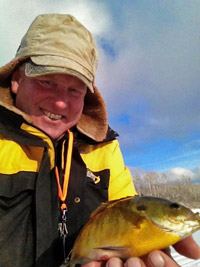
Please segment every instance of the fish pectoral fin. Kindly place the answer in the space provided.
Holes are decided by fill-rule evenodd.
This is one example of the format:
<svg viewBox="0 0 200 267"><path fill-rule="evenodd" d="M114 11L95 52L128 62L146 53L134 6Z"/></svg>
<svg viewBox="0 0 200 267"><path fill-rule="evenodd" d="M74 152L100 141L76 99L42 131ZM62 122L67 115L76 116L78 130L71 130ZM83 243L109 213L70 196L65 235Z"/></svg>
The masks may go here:
<svg viewBox="0 0 200 267"><path fill-rule="evenodd" d="M106 250L121 251L125 251L130 249L126 247L120 247L114 246L116 247L112 246L107 246L109 247L99 247L94 249L98 249Z"/></svg>

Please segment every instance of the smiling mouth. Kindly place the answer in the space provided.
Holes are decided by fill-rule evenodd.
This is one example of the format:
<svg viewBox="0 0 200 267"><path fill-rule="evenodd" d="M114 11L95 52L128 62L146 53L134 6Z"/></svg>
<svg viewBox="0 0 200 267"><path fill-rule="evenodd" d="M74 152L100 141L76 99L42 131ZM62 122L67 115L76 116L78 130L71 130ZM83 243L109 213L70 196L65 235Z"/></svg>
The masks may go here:
<svg viewBox="0 0 200 267"><path fill-rule="evenodd" d="M47 117L52 120L58 120L62 118L62 115L59 115L51 113L47 111L41 109L42 113Z"/></svg>

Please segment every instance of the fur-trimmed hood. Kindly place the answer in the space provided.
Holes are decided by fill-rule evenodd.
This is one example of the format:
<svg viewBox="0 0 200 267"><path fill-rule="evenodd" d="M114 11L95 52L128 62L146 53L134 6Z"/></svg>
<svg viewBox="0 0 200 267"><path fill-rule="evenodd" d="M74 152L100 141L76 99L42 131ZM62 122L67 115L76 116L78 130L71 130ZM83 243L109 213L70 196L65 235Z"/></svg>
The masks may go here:
<svg viewBox="0 0 200 267"><path fill-rule="evenodd" d="M94 85L94 93L92 93L88 90L85 98L85 102L84 106L83 113L77 125L77 129L85 135L98 142L103 141L106 137L108 126L106 107L105 103L98 89ZM31 118L26 114L15 107L14 104L10 89L10 78L12 74L18 65L28 59L25 57L23 58L16 58L6 65L0 68L0 105L4 106L10 110L16 113L21 115L27 121L31 124Z"/></svg>

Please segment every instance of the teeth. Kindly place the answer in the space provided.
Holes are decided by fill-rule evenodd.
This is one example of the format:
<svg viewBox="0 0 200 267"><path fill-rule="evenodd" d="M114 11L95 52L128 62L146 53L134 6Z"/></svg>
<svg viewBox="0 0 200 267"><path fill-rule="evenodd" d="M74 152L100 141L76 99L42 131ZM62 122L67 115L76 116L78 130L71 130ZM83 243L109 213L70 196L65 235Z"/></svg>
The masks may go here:
<svg viewBox="0 0 200 267"><path fill-rule="evenodd" d="M46 116L51 119L57 120L62 118L62 115L58 115L50 113L51 112L44 111L43 112L45 115Z"/></svg>

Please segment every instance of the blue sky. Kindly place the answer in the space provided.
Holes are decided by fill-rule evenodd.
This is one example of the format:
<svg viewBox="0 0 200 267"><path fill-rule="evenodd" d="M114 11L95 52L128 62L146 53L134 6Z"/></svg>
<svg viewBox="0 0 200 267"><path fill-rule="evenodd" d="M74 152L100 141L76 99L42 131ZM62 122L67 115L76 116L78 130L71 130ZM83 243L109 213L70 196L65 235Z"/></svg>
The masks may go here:
<svg viewBox="0 0 200 267"><path fill-rule="evenodd" d="M93 33L99 48L99 63L96 80L96 84L106 101L110 124L120 135L119 139L125 162L133 171L150 171L165 172L174 175L190 175L195 182L200 182L200 96L199 92L200 82L200 0L112 0L108 1L82 0L73 1L67 0L44 0L26 1L20 0L16 1L0 0L0 23L1 47L0 65L4 65L13 58L22 37L35 16L42 13L71 13Z"/></svg>

